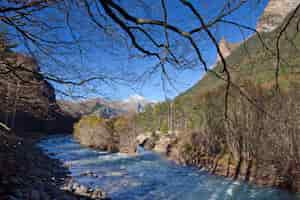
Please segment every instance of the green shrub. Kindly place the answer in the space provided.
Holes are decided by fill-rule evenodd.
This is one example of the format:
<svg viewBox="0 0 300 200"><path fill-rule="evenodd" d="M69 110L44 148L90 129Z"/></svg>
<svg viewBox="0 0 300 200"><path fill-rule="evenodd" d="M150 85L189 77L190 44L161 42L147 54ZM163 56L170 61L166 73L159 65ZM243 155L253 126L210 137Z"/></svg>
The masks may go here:
<svg viewBox="0 0 300 200"><path fill-rule="evenodd" d="M109 126L107 121L99 117L95 116L85 116L81 118L79 122L75 124L74 129L74 137L83 145L95 148L102 150L114 152L118 151L118 141L112 131L110 126Z"/></svg>

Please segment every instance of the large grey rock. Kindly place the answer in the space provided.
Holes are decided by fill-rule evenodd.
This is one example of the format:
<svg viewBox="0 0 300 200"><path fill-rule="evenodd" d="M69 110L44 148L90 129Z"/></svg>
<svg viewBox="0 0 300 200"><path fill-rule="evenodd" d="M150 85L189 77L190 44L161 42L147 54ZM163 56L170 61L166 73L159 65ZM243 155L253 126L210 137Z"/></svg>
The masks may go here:
<svg viewBox="0 0 300 200"><path fill-rule="evenodd" d="M173 135L163 135L162 137L161 135L155 145L154 149L153 150L157 152L162 154L166 154L166 156L169 152L172 145L176 140L176 137Z"/></svg>
<svg viewBox="0 0 300 200"><path fill-rule="evenodd" d="M147 140L151 138L151 134L147 133L143 134L139 134L136 139L138 145L143 145Z"/></svg>
<svg viewBox="0 0 300 200"><path fill-rule="evenodd" d="M137 136L136 141L137 145L141 145L140 146L144 147L144 149L148 150L152 150L154 148L157 138L158 138L158 134L156 133L146 132L148 133L141 134Z"/></svg>

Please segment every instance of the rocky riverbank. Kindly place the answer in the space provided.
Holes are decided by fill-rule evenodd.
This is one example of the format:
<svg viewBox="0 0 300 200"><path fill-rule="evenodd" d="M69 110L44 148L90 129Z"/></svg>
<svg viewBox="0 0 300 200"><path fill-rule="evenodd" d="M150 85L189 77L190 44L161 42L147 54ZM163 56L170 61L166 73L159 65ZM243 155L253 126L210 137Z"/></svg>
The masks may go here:
<svg viewBox="0 0 300 200"><path fill-rule="evenodd" d="M286 167L282 169L279 168L276 162L271 164L264 161L246 160L242 160L238 161L233 159L232 155L225 152L220 152L213 154L208 153L204 138L196 138L200 135L191 133L185 134L165 134L163 135L147 133L137 136L136 143L143 146L148 150L152 150L163 155L168 159L182 165L188 165L206 169L210 173L255 184L256 185L266 187L275 187L295 192L300 192L300 167L295 163L286 163Z"/></svg>
<svg viewBox="0 0 300 200"><path fill-rule="evenodd" d="M28 134L22 133L22 137L19 136L1 129L0 134L0 199L7 200L51 200L55 199L64 200L101 199L107 199L104 192L99 189L92 190L74 182L69 175L67 168L63 167L58 160L51 159L45 155L35 146L36 142L45 135L39 134Z"/></svg>

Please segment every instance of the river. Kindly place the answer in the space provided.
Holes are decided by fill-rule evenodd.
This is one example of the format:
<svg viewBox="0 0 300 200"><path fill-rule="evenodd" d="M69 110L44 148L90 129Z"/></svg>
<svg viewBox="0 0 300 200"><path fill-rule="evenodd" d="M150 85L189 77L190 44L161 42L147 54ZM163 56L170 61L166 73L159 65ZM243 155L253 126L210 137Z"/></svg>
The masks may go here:
<svg viewBox="0 0 300 200"><path fill-rule="evenodd" d="M212 175L203 170L199 170L195 168L181 166L166 160L160 156L152 152L140 150L138 156L131 156L119 153L110 153L98 151L88 148L83 147L74 140L71 136L61 135L55 135L40 141L38 145L43 151L51 157L61 160L64 164L70 166L69 170L76 181L90 187L100 187L114 200L255 200L299 200L300 198L286 191L270 188L261 188L241 182L231 180L227 178ZM86 175L87 172L93 176Z"/></svg>

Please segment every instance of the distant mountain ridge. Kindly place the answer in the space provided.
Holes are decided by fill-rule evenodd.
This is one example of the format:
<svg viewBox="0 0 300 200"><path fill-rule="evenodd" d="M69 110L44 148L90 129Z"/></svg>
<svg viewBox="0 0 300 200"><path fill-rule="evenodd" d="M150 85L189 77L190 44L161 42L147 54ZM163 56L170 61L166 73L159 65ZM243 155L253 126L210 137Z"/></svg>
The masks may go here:
<svg viewBox="0 0 300 200"><path fill-rule="evenodd" d="M83 115L88 115L92 114L99 115L107 117L109 116L113 116L118 114L118 111L110 107L109 103L103 99L99 98L93 98L95 99L90 99L82 101L75 101L59 100L58 102L60 106L64 111L77 118L79 118Z"/></svg>
<svg viewBox="0 0 300 200"><path fill-rule="evenodd" d="M115 107L129 111L134 112L141 112L145 107L146 106L150 104L155 104L155 101L149 100L142 96L135 94L128 97L129 98L119 101L113 101L112 104Z"/></svg>
<svg viewBox="0 0 300 200"><path fill-rule="evenodd" d="M130 96L126 99L117 101L111 101L104 99L100 98L96 98L79 101L69 101L63 100L57 101L62 109L63 110L68 113L75 117L80 117L84 115L95 115L107 118L123 115L130 112L134 113L142 111L146 105L152 104L155 102L146 99L145 97L135 94Z"/></svg>

